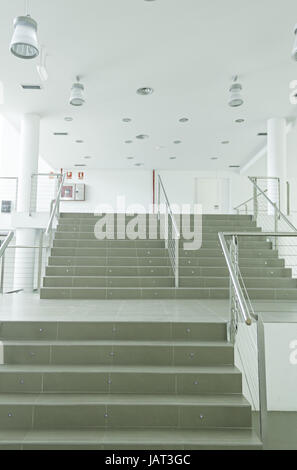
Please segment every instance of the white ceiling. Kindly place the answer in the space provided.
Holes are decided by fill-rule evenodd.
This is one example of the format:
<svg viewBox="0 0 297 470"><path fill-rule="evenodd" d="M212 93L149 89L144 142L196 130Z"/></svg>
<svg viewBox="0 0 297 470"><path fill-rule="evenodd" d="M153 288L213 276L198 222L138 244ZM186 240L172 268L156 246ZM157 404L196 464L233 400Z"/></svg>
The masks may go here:
<svg viewBox="0 0 297 470"><path fill-rule="evenodd" d="M49 79L42 92L24 92L19 83L39 83L36 67L38 60L24 61L13 57L9 51L13 18L24 13L24 0L1 1L0 28L0 80L4 82L5 102L1 109L17 122L23 112L41 113L41 155L54 167L69 168L78 163L87 163L89 168L134 168L134 163L144 162L144 168L209 170L226 169L233 164L243 164L265 144L265 138L256 136L258 132L266 130L266 121L269 117L282 116L293 117L297 109L289 103L289 83L297 77L297 64L292 61L290 55L293 42L293 31L297 18L297 0L154 0L30 0L30 13L39 24L39 41L46 46L49 56L47 60ZM77 73L82 75L86 90L86 105L77 110L68 104L71 85ZM228 90L232 75L240 75L245 102L244 106L232 110L228 105ZM155 93L148 97L137 96L136 89L143 86L155 88ZM54 131L68 131L69 137L53 137ZM150 135L149 140L137 141L135 136L142 133ZM177 120L185 116L191 120L183 125ZM246 118L245 124L235 124L236 118ZM74 120L71 124L64 121L64 116L72 116ZM130 124L121 122L126 117L134 119ZM183 140L181 145L172 144L176 139ZM75 144L76 139L84 139L84 144ZM230 140L230 145L221 145L222 140ZM210 161L212 156L219 156L219 161ZM83 156L92 156L92 160L86 161ZM133 144L124 144L131 139ZM135 159L128 161L129 155Z"/></svg>

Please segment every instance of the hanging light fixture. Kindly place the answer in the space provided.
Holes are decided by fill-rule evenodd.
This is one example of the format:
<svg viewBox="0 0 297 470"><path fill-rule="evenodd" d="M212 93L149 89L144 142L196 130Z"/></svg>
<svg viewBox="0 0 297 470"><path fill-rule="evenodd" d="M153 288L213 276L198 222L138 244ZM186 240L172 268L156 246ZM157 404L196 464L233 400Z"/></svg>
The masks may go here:
<svg viewBox="0 0 297 470"><path fill-rule="evenodd" d="M78 75L76 78L76 83L74 83L71 90L70 103L71 105L76 106L81 106L85 103L84 94L84 85L80 83L80 78Z"/></svg>
<svg viewBox="0 0 297 470"><path fill-rule="evenodd" d="M294 47L293 45L292 56L293 60L297 61L297 25L296 23L294 31L295 36Z"/></svg>
<svg viewBox="0 0 297 470"><path fill-rule="evenodd" d="M47 55L45 47L41 47L40 59L40 63L37 66L37 71L41 80L42 81L44 82L48 80L48 72L46 66L46 59Z"/></svg>
<svg viewBox="0 0 297 470"><path fill-rule="evenodd" d="M14 19L14 31L12 39L10 46L10 50L12 54L19 58L24 59L32 59L36 58L39 54L39 49L37 35L37 22L29 15L28 10L28 1L26 1L26 16L19 16Z"/></svg>
<svg viewBox="0 0 297 470"><path fill-rule="evenodd" d="M236 77L233 77L233 82L230 88L230 93L229 106L232 107L237 107L241 106L244 102L241 93L242 89L242 85L241 84L237 82L238 78L238 76L234 76Z"/></svg>

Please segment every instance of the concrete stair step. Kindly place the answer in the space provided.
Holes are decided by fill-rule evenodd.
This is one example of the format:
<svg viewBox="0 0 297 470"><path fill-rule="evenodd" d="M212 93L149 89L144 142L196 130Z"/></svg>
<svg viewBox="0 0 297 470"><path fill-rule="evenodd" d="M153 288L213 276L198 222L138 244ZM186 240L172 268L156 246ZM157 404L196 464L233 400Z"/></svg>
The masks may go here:
<svg viewBox="0 0 297 470"><path fill-rule="evenodd" d="M80 277L101 276L107 276L111 277L116 276L122 277L123 276L157 277L162 276L172 277L173 275L172 268L169 266L165 267L159 266L153 267L125 266L121 267L93 266L80 266L76 267L72 266L48 266L46 269L46 277L56 276L61 277L72 277L76 276ZM291 269L286 268L257 267L254 268L242 267L241 272L244 277L277 278L291 278ZM223 266L219 267L180 267L180 277L196 277L200 276L207 277L228 277L229 273L228 268Z"/></svg>
<svg viewBox="0 0 297 470"><path fill-rule="evenodd" d="M174 278L172 272L170 276L161 276L157 277L149 276L144 277L140 276L124 276L120 277L116 276L68 276L64 277L56 276L46 276L43 283L44 287L140 287L174 287ZM230 282L228 275L224 277L186 276L180 276L180 287L228 287ZM264 278L258 277L250 278L244 277L245 284L247 288L253 287L270 288L297 288L297 280L288 278Z"/></svg>
<svg viewBox="0 0 297 470"><path fill-rule="evenodd" d="M139 428L160 428L177 429L246 428L251 428L251 408L247 401L240 395L195 396L185 395L133 395L123 394L117 395L104 394L88 395L56 394L0 395L0 429L77 429L106 429L134 427Z"/></svg>
<svg viewBox="0 0 297 470"><path fill-rule="evenodd" d="M233 346L227 342L191 341L130 341L111 340L83 341L33 341L7 340L2 342L3 364L26 364L30 365L43 364L63 365L68 364L76 365L81 364L92 365L134 365L195 366L230 365L234 364Z"/></svg>
<svg viewBox="0 0 297 470"><path fill-rule="evenodd" d="M107 248L111 249L116 248L161 248L161 249L165 248L165 240L138 240L132 241L134 240L54 240L53 245L54 248L102 248ZM249 241L239 241L239 247L249 249L272 249L272 242L251 240ZM219 240L209 240L205 238L202 242L202 248L211 248L220 249L221 247ZM183 247L184 240L180 240L180 247Z"/></svg>
<svg viewBox="0 0 297 470"><path fill-rule="evenodd" d="M73 257L67 257L59 256L55 257L51 256L48 260L49 266L73 266L77 267L82 266L86 267L90 266L101 267L141 267L170 267L171 265L169 257L107 257L85 257L81 256ZM226 262L223 256L218 257L198 257L194 258L188 257L179 258L180 267L191 266L195 267L199 266L210 267L226 267ZM284 260L273 257L273 258L258 257L250 258L240 258L240 267L284 267Z"/></svg>
<svg viewBox="0 0 297 470"><path fill-rule="evenodd" d="M60 256L79 257L77 256L86 257L131 257L168 257L168 250L164 248L126 248L73 248L59 247L51 249L51 256L54 257ZM181 257L220 257L224 255L221 249L214 249L202 248L198 250L185 250L181 249L179 255ZM277 258L279 253L275 250L267 249L246 249L244 248L240 250L240 258L255 257Z"/></svg>
<svg viewBox="0 0 297 470"><path fill-rule="evenodd" d="M0 431L0 450L124 450L262 450L262 444L253 430L249 429L205 429L201 430L167 429L153 428L149 429L131 428L115 429L96 430L74 429L32 430L28 431L10 430Z"/></svg>
<svg viewBox="0 0 297 470"><path fill-rule="evenodd" d="M93 288L87 287L83 288L43 287L41 290L41 299L132 299L205 299L209 298L214 299L225 299L229 298L229 288L197 288L183 287L178 289L157 287L155 288ZM297 300L297 288L249 288L248 292L251 299Z"/></svg>
<svg viewBox="0 0 297 470"><path fill-rule="evenodd" d="M176 322L174 320L171 322L122 321L104 322L100 321L96 322L91 321L51 322L28 322L2 321L0 324L0 340L4 341L11 340L77 340L81 341L96 340L108 340L167 341L226 341L226 323L210 322L184 322L180 321Z"/></svg>
<svg viewBox="0 0 297 470"><path fill-rule="evenodd" d="M102 393L117 394L127 393L134 394L180 394L184 395L209 394L242 394L242 379L240 371L233 366L189 367L183 366L179 367L175 366L113 366L67 365L62 366L54 365L21 365L0 365L0 393L94 393L98 394Z"/></svg>

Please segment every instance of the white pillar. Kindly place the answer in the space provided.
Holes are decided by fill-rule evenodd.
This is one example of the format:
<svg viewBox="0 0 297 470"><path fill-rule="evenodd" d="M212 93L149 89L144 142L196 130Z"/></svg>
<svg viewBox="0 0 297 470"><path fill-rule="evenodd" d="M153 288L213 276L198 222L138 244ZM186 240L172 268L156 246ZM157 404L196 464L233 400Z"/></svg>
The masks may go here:
<svg viewBox="0 0 297 470"><path fill-rule="evenodd" d="M33 202L32 209L36 201L31 201L31 177L38 172L39 149L40 117L35 114L25 114L22 118L21 127L20 144L19 167L18 212L29 214L30 210L30 206ZM36 250L28 249L16 249L15 258L14 283L14 290L23 289L29 291L33 289L35 256ZM18 228L16 231L16 245L25 246L35 246L36 230L28 228Z"/></svg>
<svg viewBox="0 0 297 470"><path fill-rule="evenodd" d="M267 177L276 177L280 178L280 207L283 212L286 212L287 196L286 188L287 176L287 141L286 120L283 118L274 118L268 120L267 130L268 134L267 153ZM277 198L276 183L270 182L268 185L268 196L273 202L278 204Z"/></svg>

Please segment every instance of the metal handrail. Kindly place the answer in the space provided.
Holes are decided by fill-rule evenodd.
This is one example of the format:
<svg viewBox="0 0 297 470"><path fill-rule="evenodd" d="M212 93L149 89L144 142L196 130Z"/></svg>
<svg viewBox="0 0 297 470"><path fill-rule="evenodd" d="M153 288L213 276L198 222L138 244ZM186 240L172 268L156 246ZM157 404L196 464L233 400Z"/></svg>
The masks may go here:
<svg viewBox="0 0 297 470"><path fill-rule="evenodd" d="M10 231L6 236L5 240L4 241L1 245L0 252L0 259L2 258L5 253L5 252L7 248L14 236L14 231Z"/></svg>
<svg viewBox="0 0 297 470"><path fill-rule="evenodd" d="M266 199L273 207L277 212L280 217L281 218L289 225L292 230L297 232L297 228L293 225L283 213L277 205L277 204L273 202L257 184L255 181L255 178L251 177L248 177L249 179L252 183L262 194ZM273 179L279 179L277 178L270 178Z"/></svg>
<svg viewBox="0 0 297 470"><path fill-rule="evenodd" d="M52 209L49 221L46 229L45 234L47 237L52 228L53 221L58 209L60 202L61 194L65 179L66 175L67 174L63 174L62 177L59 189L57 195L55 203Z"/></svg>
<svg viewBox="0 0 297 470"><path fill-rule="evenodd" d="M165 231L165 246L168 250L170 260L174 274L175 282L175 287L178 288L179 286L179 250L180 232L177 226L175 218L170 205L169 200L160 175L158 175L158 218L160 221L160 212L161 190L165 199L166 207L166 212L170 217L172 225L174 232L174 246L173 250L169 243L168 226L168 221L165 213L165 222L166 226Z"/></svg>
<svg viewBox="0 0 297 470"><path fill-rule="evenodd" d="M237 212L237 210L243 206L244 206L250 202L254 200L254 197L249 198L247 201L246 201L242 203L233 209L236 210ZM260 192L257 196L257 199L261 194ZM268 191L267 188L264 192L266 193Z"/></svg>
<svg viewBox="0 0 297 470"><path fill-rule="evenodd" d="M231 280L236 293L237 298L239 303L242 315L245 322L248 326L252 325L252 318L257 319L257 317L254 312L250 312L242 289L240 285L240 282L234 269L225 238L225 236L230 235L237 235L229 233L219 232L218 235L228 268Z"/></svg>
<svg viewBox="0 0 297 470"><path fill-rule="evenodd" d="M163 184L162 179L160 175L158 175L158 179L161 189L162 187L163 194L165 198L167 208L172 220L172 223L175 229L176 234L180 239L180 233L175 220L171 207L166 191ZM158 192L159 202L159 206L160 208L160 192ZM158 209L159 212L159 208Z"/></svg>

